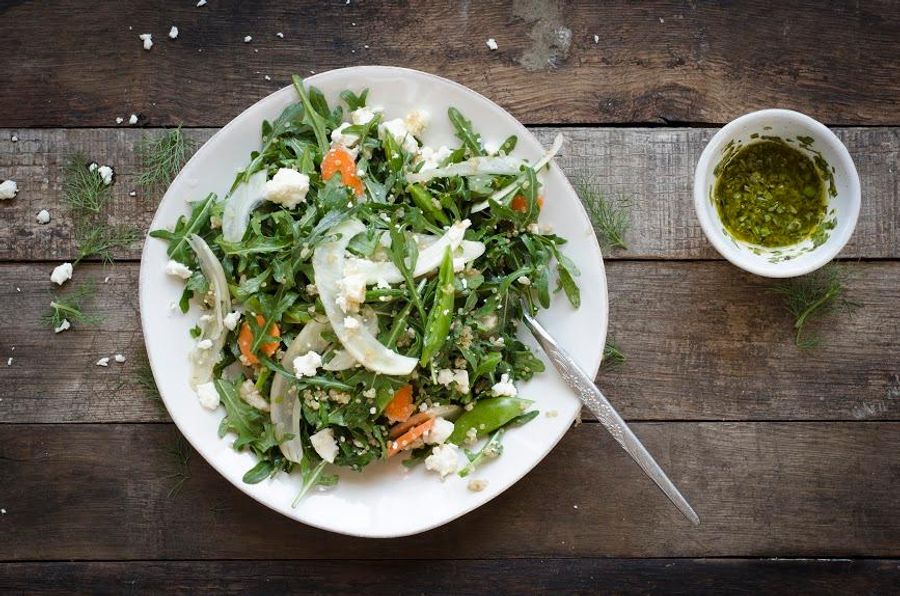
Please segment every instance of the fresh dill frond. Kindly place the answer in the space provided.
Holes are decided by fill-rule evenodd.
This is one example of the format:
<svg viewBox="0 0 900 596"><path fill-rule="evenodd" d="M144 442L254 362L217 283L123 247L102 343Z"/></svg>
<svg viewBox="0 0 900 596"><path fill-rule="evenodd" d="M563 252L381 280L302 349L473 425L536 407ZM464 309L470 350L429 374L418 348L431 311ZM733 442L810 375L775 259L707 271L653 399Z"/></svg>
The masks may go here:
<svg viewBox="0 0 900 596"><path fill-rule="evenodd" d="M846 273L837 265L832 263L817 271L775 286L771 289L782 296L786 308L794 319L795 343L800 349L811 349L821 344L821 338L816 334L804 334L806 325L829 314L850 310L858 305L843 298Z"/></svg>
<svg viewBox="0 0 900 596"><path fill-rule="evenodd" d="M138 364L135 376L137 383L147 397L161 405L162 404L160 392L157 386L146 354L142 354L138 361Z"/></svg>
<svg viewBox="0 0 900 596"><path fill-rule="evenodd" d="M101 209L111 198L111 187L105 184L98 173L90 169L90 161L82 153L76 153L68 158L64 167L63 192L64 200L75 211L76 215L95 214L99 213Z"/></svg>
<svg viewBox="0 0 900 596"><path fill-rule="evenodd" d="M144 136L138 147L138 152L141 159L143 170L137 177L137 184L148 190L155 191L161 190L169 184L186 163L195 149L196 142L186 137L180 126L175 129L165 131L161 136Z"/></svg>
<svg viewBox="0 0 900 596"><path fill-rule="evenodd" d="M90 221L83 221L76 224L75 236L78 247L78 255L75 264L89 257L96 256L110 264L113 260L113 250L119 248L126 248L139 239L141 235L137 229L126 225L112 226Z"/></svg>
<svg viewBox="0 0 900 596"><path fill-rule="evenodd" d="M191 478L190 463L192 452L190 445L179 432L174 442L168 449L169 454L173 457L176 472L168 477L175 481L168 494L169 499L175 496L182 490L185 482Z"/></svg>
<svg viewBox="0 0 900 596"><path fill-rule="evenodd" d="M608 337L604 347L601 369L609 370L620 366L625 363L626 357L615 340Z"/></svg>
<svg viewBox="0 0 900 596"><path fill-rule="evenodd" d="M40 318L43 324L54 329L58 328L67 320L72 327L76 324L91 325L99 323L102 319L99 315L84 313L84 303L93 297L96 292L96 286L92 280L81 284L64 295L54 295L50 303L50 309Z"/></svg>
<svg viewBox="0 0 900 596"><path fill-rule="evenodd" d="M593 227L603 250L627 249L625 238L631 223L628 211L631 202L623 197L611 198L583 182L577 185L579 195L587 211Z"/></svg>

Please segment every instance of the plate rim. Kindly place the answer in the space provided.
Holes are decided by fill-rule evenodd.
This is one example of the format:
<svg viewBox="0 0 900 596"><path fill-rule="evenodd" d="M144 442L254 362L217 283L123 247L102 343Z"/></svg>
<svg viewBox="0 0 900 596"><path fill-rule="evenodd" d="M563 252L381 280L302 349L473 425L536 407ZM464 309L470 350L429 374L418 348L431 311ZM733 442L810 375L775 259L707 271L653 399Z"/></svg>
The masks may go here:
<svg viewBox="0 0 900 596"><path fill-rule="evenodd" d="M420 534L452 522L492 501L504 493L537 467L571 429L574 422L580 415L580 407L570 417L565 431L559 434L536 459L532 465L513 475L513 480L505 488L483 501L478 501L455 511L448 517L416 528L382 532L351 531L321 523L313 519L299 519L245 490L241 483L232 479L224 470L225 466L213 458L208 458L198 446L190 433L186 431L189 421L173 415L164 392L160 389L160 396L173 423L190 445L219 475L242 493L269 509L293 521L319 529L343 535L364 538L396 538ZM159 228L160 208L166 200L172 186L194 160L202 160L216 139L227 134L247 112L277 95L286 94L293 90L293 85L288 85L272 92L248 106L217 131L192 155L169 185L156 208L142 246L138 285L140 317L146 355L156 384L163 375L160 366L155 364L150 350L147 329L151 323L145 301L145 290L148 283L149 266L145 266L151 243L150 231ZM303 78L304 83L312 85L318 80L341 74L377 72L403 74L428 78L454 87L462 93L472 95L499 110L509 118L519 137L528 137L538 146L544 146L529 129L506 109L480 93L458 82L424 71L403 67L379 65L361 65L328 70ZM599 263L599 286L592 289L602 294L602 309L597 337L601 346L586 371L594 378L598 374L609 325L609 308L608 285L603 256L597 237L592 232L589 242L594 254L589 255ZM554 159L550 161L550 168L558 173L563 184L576 198L576 209L585 222L591 222L586 209L568 178Z"/></svg>

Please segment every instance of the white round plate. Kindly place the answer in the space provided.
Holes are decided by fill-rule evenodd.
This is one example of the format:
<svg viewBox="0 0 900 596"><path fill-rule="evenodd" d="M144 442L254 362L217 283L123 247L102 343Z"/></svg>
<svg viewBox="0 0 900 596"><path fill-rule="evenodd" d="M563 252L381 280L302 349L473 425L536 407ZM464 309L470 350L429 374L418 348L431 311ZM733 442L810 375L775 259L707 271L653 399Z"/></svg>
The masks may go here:
<svg viewBox="0 0 900 596"><path fill-rule="evenodd" d="M163 272L167 261L165 241L148 238L144 246L140 276L140 302L143 331L153 374L171 418L194 448L226 479L259 502L291 518L319 528L354 536L389 537L415 534L449 522L496 497L532 469L564 435L580 410L580 403L547 362L547 371L520 387L520 395L535 401L534 407L557 415L542 415L505 435L503 456L482 466L466 480L452 475L444 481L421 465L408 471L396 460L374 463L360 473L340 469L338 486L324 491L313 489L295 509L290 506L300 486L298 474L281 474L253 486L242 482L242 475L256 463L252 454L235 452L231 446L233 437L218 438L217 431L223 410L212 413L203 409L188 384L188 354L193 345L188 332L199 315L193 310L185 315L169 307L179 299L183 285ZM544 149L526 128L492 101L454 82L422 72L394 67L369 66L340 69L309 77L306 81L322 90L331 105L337 104L339 91L369 89L368 105L384 107L386 118L401 117L413 109L425 109L432 117L422 141L428 146L458 145L445 113L451 105L460 109L487 141L499 143L512 133L520 139L515 153L535 162ZM580 267L581 307L573 310L562 293L554 294L552 307L538 318L585 370L597 373L607 332L608 307L606 282L601 252L581 202L556 164L543 174L545 204L540 220L569 241L563 251ZM189 211L187 202L201 199L210 191L224 197L237 171L245 167L251 151L259 149L261 121L275 119L288 104L298 101L294 89L289 86L266 97L243 112L201 147L166 191L150 229L171 228L179 216ZM466 489L470 478L487 479L488 486L480 493Z"/></svg>

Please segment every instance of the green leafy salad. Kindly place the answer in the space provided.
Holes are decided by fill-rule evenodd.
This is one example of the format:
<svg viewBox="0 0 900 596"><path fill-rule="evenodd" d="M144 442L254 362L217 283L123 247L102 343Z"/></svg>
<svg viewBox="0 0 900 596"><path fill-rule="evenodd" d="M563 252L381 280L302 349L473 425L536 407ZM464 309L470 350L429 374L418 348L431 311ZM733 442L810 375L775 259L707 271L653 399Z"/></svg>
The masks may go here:
<svg viewBox="0 0 900 596"><path fill-rule="evenodd" d="M293 77L299 101L287 107L275 121L262 124L262 142L223 200L212 194L192 204L190 215L181 217L172 230L155 230L150 235L168 242L167 273L185 280L180 309L186 313L192 301L202 309L193 337L191 384L204 408L225 408L219 434L235 434L234 449L251 451L259 461L243 478L252 484L277 473L299 471L304 485L298 500L312 486L333 484L338 479L324 470L327 463L359 470L371 462L409 451L405 466L420 463L441 475L470 473L482 460L501 454L503 431L536 417L530 401L518 397L515 384L543 371L543 364L515 335L523 309L549 308L552 292L563 291L574 307L579 307L578 270L560 251L565 241L537 222L543 200L539 175L560 148L562 138L534 165L511 155L518 141L513 135L492 152L464 115L452 107L446 113L461 144L456 148L422 146L420 139L430 117L421 110L387 121L381 109L367 105L367 91L341 93L341 106L329 106L322 92Z"/></svg>

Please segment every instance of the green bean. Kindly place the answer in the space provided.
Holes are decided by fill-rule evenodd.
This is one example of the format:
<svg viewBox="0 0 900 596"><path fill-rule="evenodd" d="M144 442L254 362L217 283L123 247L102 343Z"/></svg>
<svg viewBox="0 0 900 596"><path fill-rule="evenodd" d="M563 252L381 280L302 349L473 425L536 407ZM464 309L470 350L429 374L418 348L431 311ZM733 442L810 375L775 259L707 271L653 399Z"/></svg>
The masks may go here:
<svg viewBox="0 0 900 596"><path fill-rule="evenodd" d="M455 297L453 263L451 251L448 246L445 252L438 276L438 284L435 292L432 309L429 314L425 330L425 336L420 363L423 366L427 364L433 356L439 352L446 340L449 332L452 318Z"/></svg>

